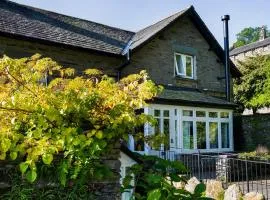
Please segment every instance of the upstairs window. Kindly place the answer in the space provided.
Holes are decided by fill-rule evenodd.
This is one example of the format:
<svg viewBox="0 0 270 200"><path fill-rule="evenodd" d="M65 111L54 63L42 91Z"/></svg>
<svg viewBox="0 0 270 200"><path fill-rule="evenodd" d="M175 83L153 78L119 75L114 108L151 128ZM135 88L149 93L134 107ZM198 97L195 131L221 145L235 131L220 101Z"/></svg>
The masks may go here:
<svg viewBox="0 0 270 200"><path fill-rule="evenodd" d="M180 76L186 78L194 79L194 56L184 54L176 53L174 55L175 67L175 71L177 76Z"/></svg>

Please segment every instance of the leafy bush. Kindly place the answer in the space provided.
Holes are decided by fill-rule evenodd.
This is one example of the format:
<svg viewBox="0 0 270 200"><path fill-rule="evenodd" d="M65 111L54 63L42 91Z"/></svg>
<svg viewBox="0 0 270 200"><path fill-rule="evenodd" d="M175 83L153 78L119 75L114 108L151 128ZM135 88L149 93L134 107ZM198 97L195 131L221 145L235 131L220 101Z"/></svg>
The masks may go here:
<svg viewBox="0 0 270 200"><path fill-rule="evenodd" d="M238 157L241 158L245 159L260 160L270 160L270 153L267 147L260 145L259 144L255 151L249 152L240 153Z"/></svg>
<svg viewBox="0 0 270 200"><path fill-rule="evenodd" d="M206 188L204 184L199 184L195 189L194 195L182 188L176 188L174 184L178 182L186 183L186 179L185 174L187 173L187 169L185 167L181 162L177 161L171 161L162 159L155 156L142 156L143 164L136 164L132 166L123 181L122 192L132 189L136 190L135 191L132 198L142 200L146 199L149 200L162 200L164 199L171 200L188 199L186 200L207 199L211 199L204 197L205 190Z"/></svg>
<svg viewBox="0 0 270 200"><path fill-rule="evenodd" d="M19 160L19 168L23 176L31 183L38 179L40 170L44 166L56 165L57 175L61 184L65 186L69 179L75 180L81 177L105 178L107 169L101 165L102 156L108 154L115 145L122 138L127 138L131 128L154 122L152 117L142 114L136 115L135 110L143 107L146 100L152 99L160 90L148 77L146 73L134 74L122 79L118 82L94 69L85 70L82 76L76 76L75 69L62 67L50 58L43 58L39 55L35 55L29 58L13 59L6 56L0 59L0 160ZM49 77L52 81L47 84L45 77Z"/></svg>

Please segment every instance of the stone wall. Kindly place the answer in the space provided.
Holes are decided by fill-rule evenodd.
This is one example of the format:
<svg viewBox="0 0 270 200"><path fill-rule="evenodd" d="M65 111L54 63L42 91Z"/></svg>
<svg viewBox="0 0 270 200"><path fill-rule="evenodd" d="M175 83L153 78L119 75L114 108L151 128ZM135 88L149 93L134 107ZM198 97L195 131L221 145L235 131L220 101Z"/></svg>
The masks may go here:
<svg viewBox="0 0 270 200"><path fill-rule="evenodd" d="M66 67L73 67L79 72L83 71L87 68L97 68L103 71L107 74L111 76L117 76L117 72L116 69L125 62L125 57L111 56L99 53L99 54L85 50L72 48L68 48L64 46L55 46L29 41L22 40L0 36L0 57L5 54L6 55L13 58L19 58L32 56L33 54L38 53L46 57L50 57L56 61L60 64Z"/></svg>
<svg viewBox="0 0 270 200"><path fill-rule="evenodd" d="M119 158L120 154L120 150L118 147L111 150L109 155L103 158L102 157L103 163L110 167L115 176L109 177L103 180L89 180L89 183L87 185L87 189L83 189L82 191L89 191L86 195L87 199L100 200L108 199L115 200L121 200L120 183L120 164ZM2 199L1 196L8 192L12 192L14 190L18 190L18 185L23 184L25 180L19 175L19 179L16 178L17 176L14 177L14 174L18 174L16 168L19 163L7 161L0 161L0 199ZM62 192L62 187L59 188L57 180L49 178L47 181L47 177L52 177L54 174L47 174L46 179L38 177L37 181L32 185L36 190L31 194L30 194L32 198L26 198L29 199L35 199L35 197L39 199L39 196L34 195L42 195L38 191L42 190L46 190L53 189L57 193L58 188ZM67 193L71 191L73 187L71 182L67 184L66 191ZM25 188L21 185L23 190L29 186L26 184ZM55 174L56 179L58 175ZM40 171L38 175L40 175Z"/></svg>
<svg viewBox="0 0 270 200"><path fill-rule="evenodd" d="M148 72L152 80L159 84L190 87L201 89L207 89L208 92L216 96L225 96L225 84L224 80L218 80L217 77L224 77L224 65L219 60L214 51L210 50L210 46L192 22L188 17L183 17L177 21L165 30L160 33L142 47L134 52L131 52L131 64L123 69L123 74L136 73L144 69ZM192 55L196 57L195 69L197 78L195 80L187 79L175 76L174 61L174 52Z"/></svg>
<svg viewBox="0 0 270 200"><path fill-rule="evenodd" d="M235 116L234 119L234 142L235 150L238 151L254 151L258 145L262 145L268 147L270 150L270 115L269 113L267 114L262 114L239 116Z"/></svg>
<svg viewBox="0 0 270 200"><path fill-rule="evenodd" d="M248 57L252 57L258 55L265 55L270 54L270 44L265 46L264 46L254 49L244 52L230 56L231 60L235 63L234 64L238 65L238 61L243 61Z"/></svg>

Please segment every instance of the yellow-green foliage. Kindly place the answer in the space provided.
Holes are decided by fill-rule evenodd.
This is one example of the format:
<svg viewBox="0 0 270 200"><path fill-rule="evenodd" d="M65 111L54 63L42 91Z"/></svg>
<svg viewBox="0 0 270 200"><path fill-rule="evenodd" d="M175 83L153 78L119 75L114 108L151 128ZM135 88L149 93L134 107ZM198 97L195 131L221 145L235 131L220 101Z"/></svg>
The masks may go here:
<svg viewBox="0 0 270 200"><path fill-rule="evenodd" d="M235 102L239 104L243 105L244 108L249 108L255 111L260 108L270 105L270 55L259 55L254 57L250 57L243 61L239 63L239 68L243 75L242 77L234 82L234 88Z"/></svg>
<svg viewBox="0 0 270 200"><path fill-rule="evenodd" d="M63 186L69 178L76 179L84 166L91 164L93 160L99 160L100 156L110 152L116 142L122 138L126 138L131 129L147 122L153 122L152 118L143 114L137 116L134 111L144 106L146 100L152 99L160 90L148 77L144 71L139 74L127 76L118 82L94 69L87 69L84 75L75 77L76 71L70 68L64 68L49 58L43 58L39 55L35 55L30 58L14 59L4 56L0 61L0 160L19 160L19 167L21 171L30 182L34 182L38 178L39 164L48 165L52 164L56 156L60 154L59 176ZM92 166L90 173L97 175L101 167ZM42 82L46 76L53 77L52 82L46 83Z"/></svg>

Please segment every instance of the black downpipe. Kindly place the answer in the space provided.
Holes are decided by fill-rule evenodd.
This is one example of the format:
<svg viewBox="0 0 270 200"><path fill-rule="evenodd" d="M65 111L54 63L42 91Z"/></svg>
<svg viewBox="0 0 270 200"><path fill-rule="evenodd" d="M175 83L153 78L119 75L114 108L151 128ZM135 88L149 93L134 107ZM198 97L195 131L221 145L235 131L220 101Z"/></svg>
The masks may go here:
<svg viewBox="0 0 270 200"><path fill-rule="evenodd" d="M231 100L231 96L230 79L230 74L229 51L229 34L228 21L230 20L230 16L229 15L226 15L222 16L223 25L224 37L224 44L225 62L225 69L226 87L226 100L229 101Z"/></svg>

